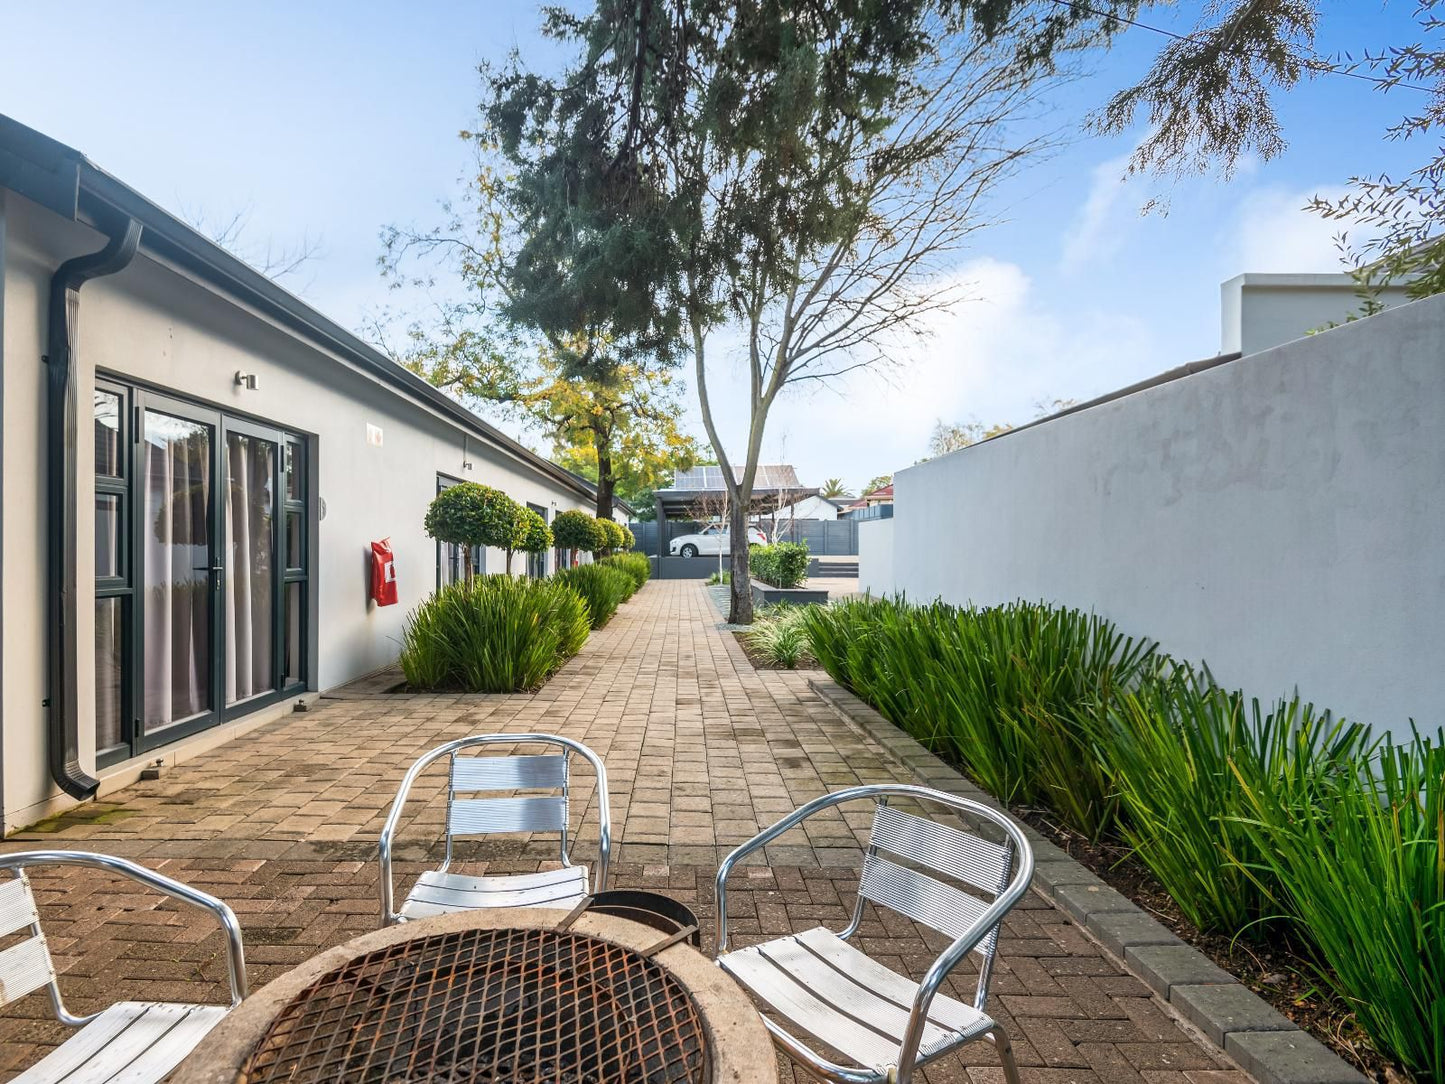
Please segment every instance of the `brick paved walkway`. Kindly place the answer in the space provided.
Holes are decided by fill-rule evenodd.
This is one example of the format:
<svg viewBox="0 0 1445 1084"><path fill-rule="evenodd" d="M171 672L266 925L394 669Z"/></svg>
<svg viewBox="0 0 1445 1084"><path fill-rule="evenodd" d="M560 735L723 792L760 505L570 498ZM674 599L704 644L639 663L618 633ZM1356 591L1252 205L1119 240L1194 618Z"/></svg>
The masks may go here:
<svg viewBox="0 0 1445 1084"><path fill-rule="evenodd" d="M537 696L401 696L383 692L390 679L359 683L167 773L7 839L4 850L41 846L101 850L138 860L227 899L243 923L252 989L323 949L376 926L375 840L401 774L419 753L445 740L483 731L554 731L585 741L607 761L613 809L615 887L665 888L698 911L710 942L711 878L719 856L785 812L827 790L863 782L906 779L904 768L838 718L797 673L757 673L726 633L700 584L674 581L651 583ZM1045 1084L1247 1084L1232 1062L1187 1033L1145 987L1112 961L1065 916L1032 895L1006 921L990 1010L1010 1028L1026 1083ZM89 1011L120 997L166 1000L219 999L226 971L220 938L202 917L170 907L89 870L34 875L71 1009ZM868 812L819 820L737 875L729 907L740 944L820 923L839 926L847 913ZM398 898L435 854L444 798L443 767L414 790L397 853ZM49 1019L48 999L36 994L0 1015L0 1080L8 1079L67 1033ZM892 915L872 915L861 932L864 948L893 966L919 975L939 946L936 936ZM929 1083L1002 1081L991 1048L979 1043L925 1073ZM529 871L554 853L554 845L521 840L480 845L475 869ZM574 812L587 806L578 853L596 852L593 801L579 790ZM968 978L961 975L956 995L968 997Z"/></svg>

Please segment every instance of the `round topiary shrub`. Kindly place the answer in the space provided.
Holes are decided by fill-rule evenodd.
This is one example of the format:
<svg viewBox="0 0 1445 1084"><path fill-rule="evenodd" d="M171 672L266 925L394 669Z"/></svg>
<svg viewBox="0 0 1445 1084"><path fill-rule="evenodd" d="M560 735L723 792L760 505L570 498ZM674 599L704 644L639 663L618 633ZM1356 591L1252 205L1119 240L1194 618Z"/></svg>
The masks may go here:
<svg viewBox="0 0 1445 1084"><path fill-rule="evenodd" d="M528 553L544 553L554 545L553 533L541 515L529 508L522 508L522 538L517 548Z"/></svg>
<svg viewBox="0 0 1445 1084"><path fill-rule="evenodd" d="M479 546L500 548L507 552L510 572L510 556L520 540L523 507L500 490L474 482L463 482L446 488L433 499L424 518L424 529L431 538L462 547L466 578L472 577L471 548Z"/></svg>
<svg viewBox="0 0 1445 1084"><path fill-rule="evenodd" d="M558 514L552 526L552 533L557 546L574 552L593 552L601 548L600 541L601 529L596 518L580 510L569 510Z"/></svg>

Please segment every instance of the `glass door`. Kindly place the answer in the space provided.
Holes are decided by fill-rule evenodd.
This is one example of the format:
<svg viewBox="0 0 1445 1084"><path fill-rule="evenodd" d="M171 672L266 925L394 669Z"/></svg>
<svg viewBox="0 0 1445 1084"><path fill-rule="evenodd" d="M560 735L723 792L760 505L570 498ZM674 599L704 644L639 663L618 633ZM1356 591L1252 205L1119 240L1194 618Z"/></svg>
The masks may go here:
<svg viewBox="0 0 1445 1084"><path fill-rule="evenodd" d="M137 444L138 510L135 527L135 548L141 573L139 616L141 655L140 749L147 749L212 725L218 718L219 605L223 570L219 545L219 505L215 487L218 415L148 393L140 412L141 430Z"/></svg>
<svg viewBox="0 0 1445 1084"><path fill-rule="evenodd" d="M279 607L278 528L276 513L276 482L280 457L280 436L273 430L227 419L225 423L224 503L223 514L225 544L224 603L224 703L229 706L277 691L276 615Z"/></svg>

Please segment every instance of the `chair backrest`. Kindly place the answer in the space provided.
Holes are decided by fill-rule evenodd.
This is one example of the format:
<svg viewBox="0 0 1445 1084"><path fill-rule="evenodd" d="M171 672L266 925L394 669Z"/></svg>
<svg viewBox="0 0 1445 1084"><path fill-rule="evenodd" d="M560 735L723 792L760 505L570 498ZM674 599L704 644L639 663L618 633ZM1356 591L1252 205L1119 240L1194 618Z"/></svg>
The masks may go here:
<svg viewBox="0 0 1445 1084"><path fill-rule="evenodd" d="M18 869L13 877L0 882L0 940L7 939L21 930L29 929L30 936L0 951L0 1008L42 988L51 987L53 997L58 990L56 976L46 940L41 929L37 907L26 875Z"/></svg>
<svg viewBox="0 0 1445 1084"><path fill-rule="evenodd" d="M864 899L888 908L953 939L963 936L1010 884L1015 851L1010 843L998 844L958 829L888 806L886 795L878 801L859 889L859 909ZM982 957L975 1006L982 1010L998 941L997 924L973 948ZM956 884L966 885L981 895L965 891Z"/></svg>
<svg viewBox="0 0 1445 1084"><path fill-rule="evenodd" d="M463 748L451 752L447 815L447 862L451 860L454 837L505 833L534 832L558 833L561 861L570 864L567 835L569 819L569 751L564 747L561 753L496 756L465 754ZM550 790L560 792L552 795L494 797L475 797L479 794L519 790Z"/></svg>

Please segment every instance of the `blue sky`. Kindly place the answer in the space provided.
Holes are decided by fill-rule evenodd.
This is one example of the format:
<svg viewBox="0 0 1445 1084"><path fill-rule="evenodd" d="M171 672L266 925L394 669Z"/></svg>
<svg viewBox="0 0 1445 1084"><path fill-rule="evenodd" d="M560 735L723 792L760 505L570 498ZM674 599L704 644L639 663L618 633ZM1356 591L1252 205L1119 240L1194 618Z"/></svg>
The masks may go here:
<svg viewBox="0 0 1445 1084"><path fill-rule="evenodd" d="M100 165L172 210L218 222L245 211L251 252L319 237L323 252L287 283L329 315L356 328L397 300L377 273L378 233L388 223L431 225L467 165L457 132L470 124L478 92L475 66L516 46L541 67L557 56L536 34L537 6L528 2L394 4L363 1L210 5L152 0L138 6L83 2L68 5L63 28L48 5L1 1L7 47L0 73L0 111L83 151ZM1158 184L1118 180L1137 135L1104 141L1080 130L1082 116L1144 70L1162 38L1133 30L1109 54L1090 59L1088 74L1052 95L1053 120L1074 136L1065 150L1009 183L992 206L1001 223L980 233L956 270L976 298L938 322L931 340L891 370L779 403L765 443L765 458L795 462L807 482L838 474L853 485L920 458L934 420L1026 421L1038 400L1089 397L1219 350L1219 282L1241 271L1334 271L1333 227L1299 209L1311 193L1338 190L1353 172L1401 171L1420 149L1385 142L1382 131L1414 103L1400 90L1386 97L1354 79L1317 78L1280 103L1290 150L1275 162L1247 164L1232 181L1191 180L1172 188L1169 214L1138 214ZM1411 0L1325 0L1320 48L1349 52L1411 39ZM722 377L714 390L729 443L740 446L744 422L737 381ZM1146 15L1156 25L1188 31L1199 8L1198 0L1181 0L1179 12Z"/></svg>

